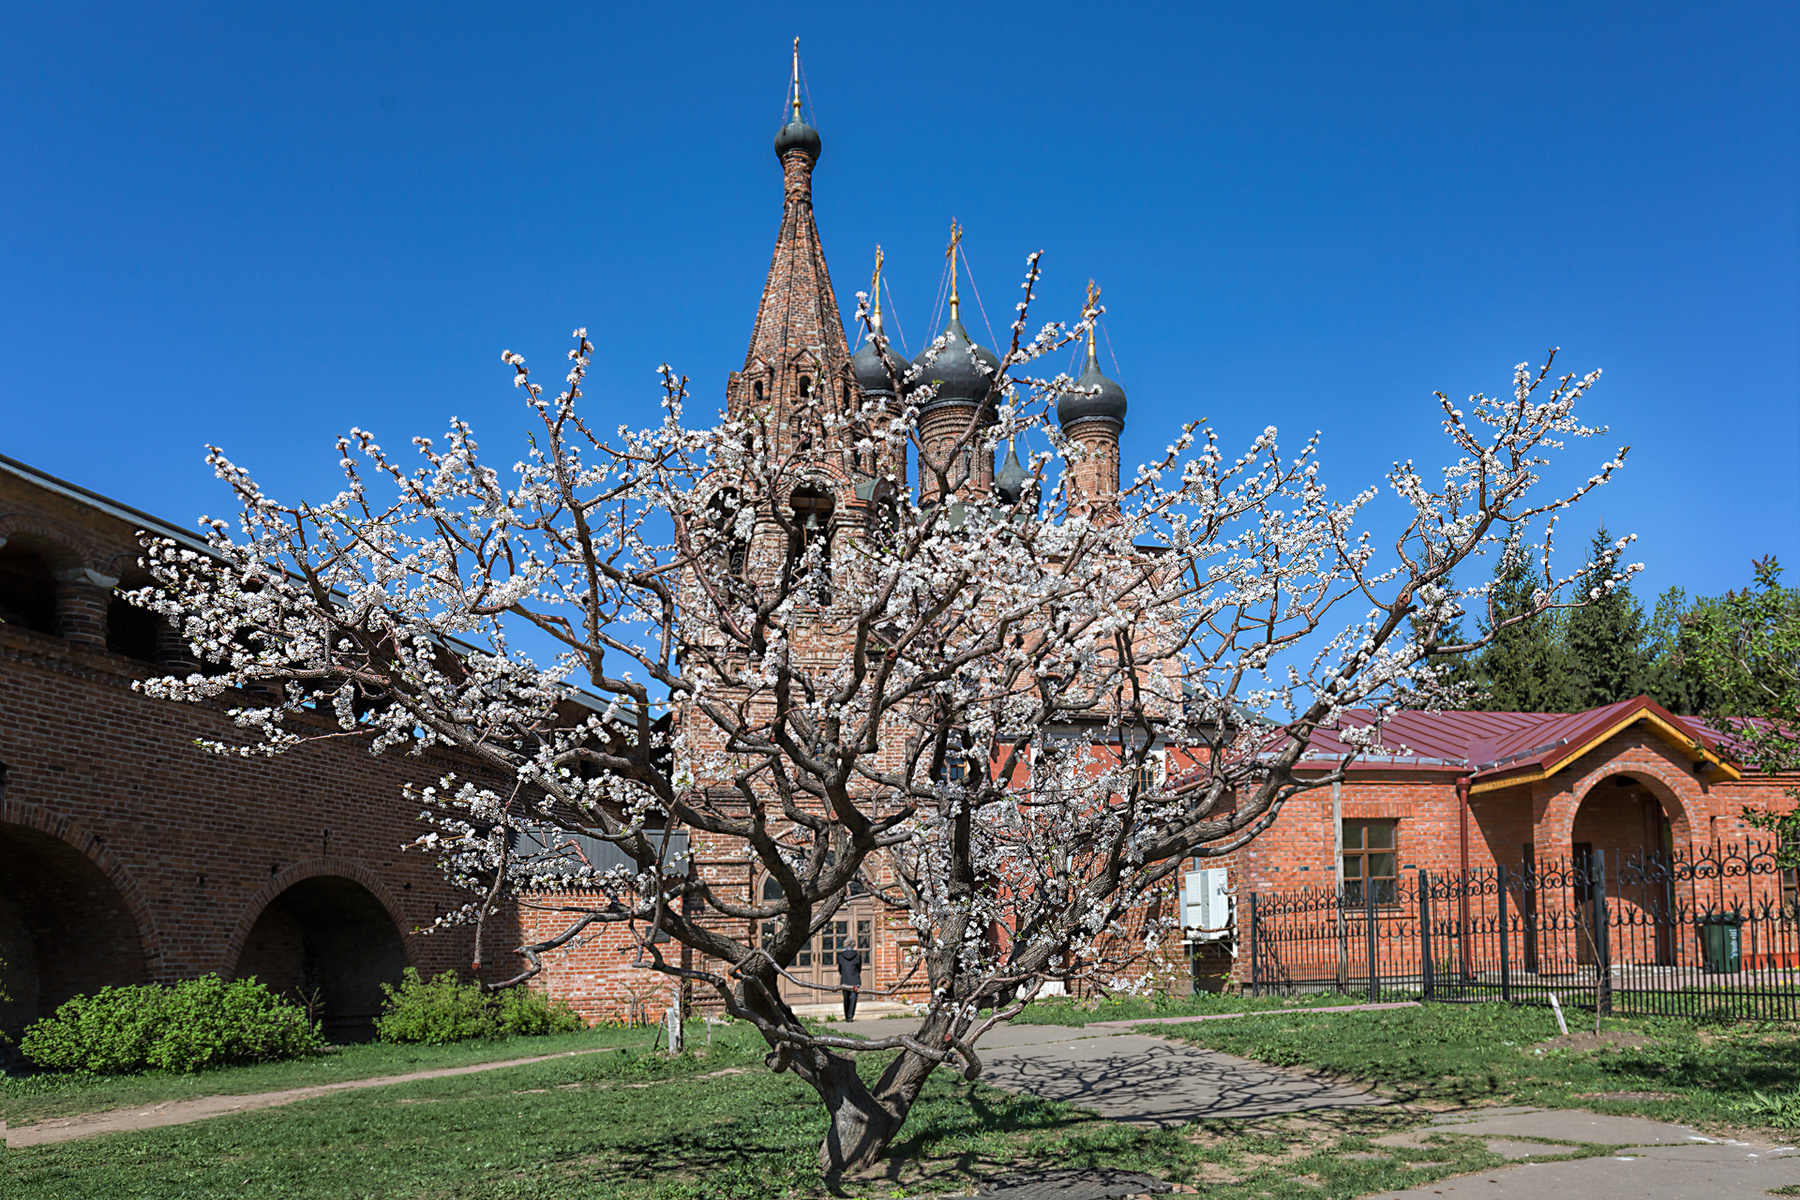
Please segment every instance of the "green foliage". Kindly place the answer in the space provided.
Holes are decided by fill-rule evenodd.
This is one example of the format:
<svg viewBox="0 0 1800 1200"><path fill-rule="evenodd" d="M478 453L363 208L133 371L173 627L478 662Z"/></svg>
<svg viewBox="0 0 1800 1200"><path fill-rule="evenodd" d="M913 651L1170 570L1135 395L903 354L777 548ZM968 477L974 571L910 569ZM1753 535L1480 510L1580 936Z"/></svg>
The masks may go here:
<svg viewBox="0 0 1800 1200"><path fill-rule="evenodd" d="M1500 711L1545 712L1570 711L1572 694L1568 686L1567 653L1562 640L1561 618L1553 611L1505 624L1533 608L1539 584L1528 549L1516 542L1509 544L1496 568L1487 617L1481 624L1483 634L1493 633L1493 639L1478 660L1480 683L1486 693L1485 708Z"/></svg>
<svg viewBox="0 0 1800 1200"><path fill-rule="evenodd" d="M1035 1097L1003 1092L940 1070L928 1080L900 1140L880 1169L833 1193L820 1180L817 1153L827 1122L815 1093L792 1074L760 1069L768 1048L752 1028L733 1022L717 1029L706 1052L669 1056L645 1049L641 1030L628 1051L558 1058L505 1070L335 1093L309 1102L134 1134L26 1148L0 1154L0 1194L11 1200L229 1196L236 1200L292 1200L296 1197L504 1197L521 1200L796 1200L804 1198L968 1195L996 1174L1015 1169L1105 1166L1143 1171L1203 1189L1214 1200L1254 1200L1271 1195L1350 1197L1405 1190L1502 1161L1475 1139L1392 1149L1369 1140L1421 1124L1422 1116L1386 1105L1310 1114L1302 1127L1288 1120L1209 1122L1204 1130L1137 1128ZM862 1067L870 1080L892 1060L876 1053ZM343 1052L395 1054L398 1048L379 1044ZM1297 1172L1319 1179L1319 1187L1289 1181Z"/></svg>
<svg viewBox="0 0 1800 1200"><path fill-rule="evenodd" d="M1406 1101L1450 1104L1511 1103L1634 1114L1683 1123L1743 1125L1745 1104L1754 1104L1756 1094L1791 1096L1800 1088L1800 1029L1751 1023L1710 1025L1672 1018L1606 1018L1604 1028L1643 1034L1649 1044L1584 1053L1544 1047L1558 1031L1547 1008L1498 1004L1428 1004L1420 1008L1322 1015L1294 1012L1160 1027L1157 1035L1277 1065L1311 1067L1381 1085ZM1642 1093L1654 1099L1612 1101L1607 1094Z"/></svg>
<svg viewBox="0 0 1800 1200"><path fill-rule="evenodd" d="M1771 1095L1753 1090L1751 1099L1733 1105L1733 1110L1756 1124L1779 1128L1800 1128L1800 1091Z"/></svg>
<svg viewBox="0 0 1800 1200"><path fill-rule="evenodd" d="M378 1035L384 1042L442 1044L471 1039L518 1035L529 1036L570 1032L584 1027L580 1018L564 999L553 1000L534 990L518 986L498 993L486 991L477 983L461 983L454 972L447 971L431 979L423 979L415 968L407 967L399 989L383 984L387 996L383 1013L376 1021Z"/></svg>
<svg viewBox="0 0 1800 1200"><path fill-rule="evenodd" d="M1603 523L1594 536L1590 551L1590 568L1577 583L1578 597L1585 603L1569 613L1563 626L1567 700L1571 712L1601 706L1644 694L1653 668L1645 645L1647 630L1643 609L1627 587L1611 585L1623 547L1614 544Z"/></svg>
<svg viewBox="0 0 1800 1200"><path fill-rule="evenodd" d="M1478 702L1481 694L1481 675L1476 657L1465 653L1449 654L1433 652L1427 658L1439 681L1454 690L1451 694L1463 698L1458 702L1446 702L1446 707L1469 707ZM1433 646L1454 646L1466 643L1467 639L1460 617L1432 629L1415 614L1410 620L1411 634L1416 641ZM1453 592L1456 587L1453 577L1448 575L1440 582L1443 588Z"/></svg>
<svg viewBox="0 0 1800 1200"><path fill-rule="evenodd" d="M1695 627L1696 655L1703 670L1723 694L1716 707L1707 713L1715 725L1731 733L1745 759L1767 775L1800 769L1800 657L1800 589L1784 587L1780 582L1781 566L1772 555L1753 563L1755 587L1726 594ZM1786 812L1745 809L1744 816L1752 825L1774 834L1779 847L1780 865L1787 870L1800 869L1800 790L1789 788L1784 792L1791 804Z"/></svg>
<svg viewBox="0 0 1800 1200"><path fill-rule="evenodd" d="M96 1075L83 1072L0 1073L0 1109L11 1126L119 1108L150 1107L171 1101L218 1095L245 1095L543 1055L590 1051L644 1053L649 1040L643 1031L603 1028L542 1037L485 1039L438 1046L373 1042L325 1046L317 1053L300 1058L176 1074L158 1072L130 1075Z"/></svg>
<svg viewBox="0 0 1800 1200"><path fill-rule="evenodd" d="M300 1010L280 1000L254 979L227 982L213 974L168 987L153 985L103 988L94 995L67 1000L52 1016L32 1024L20 1042L23 1053L38 1066L51 1070L114 1074L151 1070L188 1071L228 1064L255 1063L302 1056L318 1050L322 1040Z"/></svg>

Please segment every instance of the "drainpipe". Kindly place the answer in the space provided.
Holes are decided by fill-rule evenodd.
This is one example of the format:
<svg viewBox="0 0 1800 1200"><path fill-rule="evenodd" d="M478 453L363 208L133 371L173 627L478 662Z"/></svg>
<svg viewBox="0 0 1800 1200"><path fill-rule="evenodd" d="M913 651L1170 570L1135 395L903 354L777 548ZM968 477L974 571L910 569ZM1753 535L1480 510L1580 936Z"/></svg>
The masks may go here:
<svg viewBox="0 0 1800 1200"><path fill-rule="evenodd" d="M1469 894L1470 860L1469 835L1470 812L1469 799L1472 775L1457 779L1456 788L1459 810L1459 828L1461 885L1459 889L1459 954L1462 977L1466 980L1471 978L1469 950L1470 915Z"/></svg>

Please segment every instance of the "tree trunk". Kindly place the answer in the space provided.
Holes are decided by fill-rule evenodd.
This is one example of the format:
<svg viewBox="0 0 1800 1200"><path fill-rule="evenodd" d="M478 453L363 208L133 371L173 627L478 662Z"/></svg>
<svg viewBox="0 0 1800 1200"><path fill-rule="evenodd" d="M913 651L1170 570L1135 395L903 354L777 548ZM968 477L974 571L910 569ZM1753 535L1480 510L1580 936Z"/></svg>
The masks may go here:
<svg viewBox="0 0 1800 1200"><path fill-rule="evenodd" d="M828 1181L835 1181L845 1172L864 1170L879 1160L904 1124L928 1077L939 1066L934 1060L903 1050L890 1064L872 1090L858 1075L855 1060L824 1052L809 1071L802 1072L822 1098L832 1122L820 1149L820 1166ZM951 1023L946 1016L927 1021L921 1040L935 1041Z"/></svg>
<svg viewBox="0 0 1800 1200"><path fill-rule="evenodd" d="M904 1123L905 1112L895 1113L879 1102L864 1088L858 1088L859 1095L843 1095L828 1097L826 1102L831 1124L819 1152L821 1170L828 1180L837 1180L844 1172L864 1170L879 1160Z"/></svg>
<svg viewBox="0 0 1800 1200"><path fill-rule="evenodd" d="M859 1171L876 1163L901 1128L910 1108L910 1098L892 1097L879 1098L861 1081L854 1060L834 1055L824 1055L826 1061L811 1082L820 1095L832 1122L819 1151L820 1167L828 1180L835 1180L846 1171Z"/></svg>

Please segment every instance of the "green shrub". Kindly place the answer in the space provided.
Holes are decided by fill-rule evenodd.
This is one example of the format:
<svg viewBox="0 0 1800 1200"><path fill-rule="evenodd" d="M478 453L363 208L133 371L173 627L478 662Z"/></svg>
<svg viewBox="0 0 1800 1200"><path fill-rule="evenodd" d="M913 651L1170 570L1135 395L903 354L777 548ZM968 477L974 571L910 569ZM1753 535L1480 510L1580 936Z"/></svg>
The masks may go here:
<svg viewBox="0 0 1800 1200"><path fill-rule="evenodd" d="M571 1032L584 1028L585 1024L566 999L549 997L543 993L523 986L518 986L499 993L499 1019L502 1032L513 1035L534 1036Z"/></svg>
<svg viewBox="0 0 1800 1200"><path fill-rule="evenodd" d="M301 1010L280 1000L253 978L229 982L212 974L171 986L151 985L103 988L92 996L76 996L26 1030L19 1047L37 1066L52 1070L118 1074L148 1070L191 1071L218 1065L258 1062L297 1057L316 1051L323 1043Z"/></svg>
<svg viewBox="0 0 1800 1200"><path fill-rule="evenodd" d="M460 982L454 972L447 971L427 981L412 967L406 968L399 989L383 984L387 996L382 1016L377 1019L377 1033L383 1041L441 1044L474 1038L571 1032L585 1025L564 999L552 1000L536 990L518 986L498 993L484 991L478 984Z"/></svg>

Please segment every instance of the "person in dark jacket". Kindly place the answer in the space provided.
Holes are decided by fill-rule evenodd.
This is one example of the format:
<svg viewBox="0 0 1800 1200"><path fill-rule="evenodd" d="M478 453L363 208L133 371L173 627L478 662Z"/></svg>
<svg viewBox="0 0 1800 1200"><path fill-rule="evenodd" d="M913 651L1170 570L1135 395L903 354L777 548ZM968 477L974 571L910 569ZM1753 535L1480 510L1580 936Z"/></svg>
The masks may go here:
<svg viewBox="0 0 1800 1200"><path fill-rule="evenodd" d="M835 959L841 985L847 989L842 993L844 1016L845 1021L853 1021L861 983L863 960L860 950L855 947L846 945L837 952Z"/></svg>

